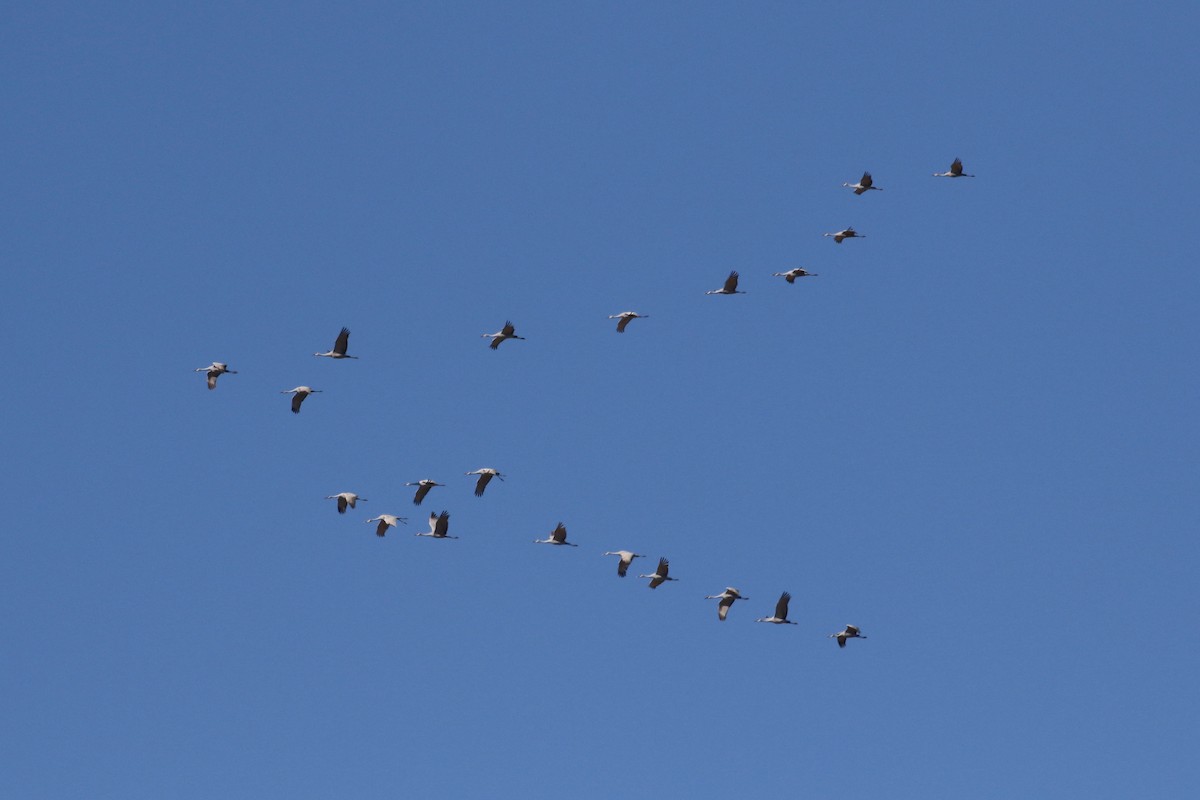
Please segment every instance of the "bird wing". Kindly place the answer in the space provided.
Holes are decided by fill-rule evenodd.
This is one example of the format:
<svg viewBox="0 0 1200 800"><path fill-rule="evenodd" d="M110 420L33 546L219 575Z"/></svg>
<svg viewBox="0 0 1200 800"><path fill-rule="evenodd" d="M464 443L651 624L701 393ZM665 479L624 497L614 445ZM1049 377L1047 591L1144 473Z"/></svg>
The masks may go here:
<svg viewBox="0 0 1200 800"><path fill-rule="evenodd" d="M784 275L786 281L790 284L794 284L796 276L795 271L790 271Z"/></svg>
<svg viewBox="0 0 1200 800"><path fill-rule="evenodd" d="M431 484L420 484L415 494L413 502L416 505L420 505L423 500L428 493L433 488Z"/></svg>
<svg viewBox="0 0 1200 800"><path fill-rule="evenodd" d="M333 351L334 352L340 355L345 355L347 351L348 347L349 329L343 326L334 344Z"/></svg>
<svg viewBox="0 0 1200 800"><path fill-rule="evenodd" d="M513 336L515 332L515 328L512 322L507 320L501 332L504 336L509 337Z"/></svg>
<svg viewBox="0 0 1200 800"><path fill-rule="evenodd" d="M836 637L839 648L844 648L846 645L846 636L843 634L838 634Z"/></svg>
<svg viewBox="0 0 1200 800"><path fill-rule="evenodd" d="M211 369L206 373L207 381L207 386L210 391L216 388L217 379L220 373L221 372Z"/></svg>
<svg viewBox="0 0 1200 800"><path fill-rule="evenodd" d="M446 537L448 532L448 524L449 516L448 511L444 510L436 519L436 521L433 526L433 530L436 537ZM433 517L431 513L431 521Z"/></svg>
<svg viewBox="0 0 1200 800"><path fill-rule="evenodd" d="M719 620L724 621L726 618L729 609L735 598L731 596L723 596L720 602L718 612Z"/></svg>
<svg viewBox="0 0 1200 800"><path fill-rule="evenodd" d="M626 316L622 316L619 320L616 329L618 333L623 333L627 325L631 321L632 317Z"/></svg>
<svg viewBox="0 0 1200 800"><path fill-rule="evenodd" d="M731 271L724 284L723 289L726 293L732 293L736 291L738 283L739 275L737 271Z"/></svg>
<svg viewBox="0 0 1200 800"><path fill-rule="evenodd" d="M847 625L845 631L848 634L855 636L859 635L859 629L855 626L851 625Z"/></svg>
<svg viewBox="0 0 1200 800"><path fill-rule="evenodd" d="M388 522L381 517L378 525L376 531L376 535L379 537L384 537L386 533L389 526Z"/></svg>
<svg viewBox="0 0 1200 800"><path fill-rule="evenodd" d="M562 522L559 522L554 530L551 534L551 537L555 543L564 543L567 536L567 530L565 526Z"/></svg>
<svg viewBox="0 0 1200 800"><path fill-rule="evenodd" d="M961 175L963 172L963 165L960 159L956 158L953 162L950 168L950 173L953 175Z"/></svg>
<svg viewBox="0 0 1200 800"><path fill-rule="evenodd" d="M869 189L873 184L873 178L869 172L864 172L862 177L860 180L860 185L865 189Z"/></svg>
<svg viewBox="0 0 1200 800"><path fill-rule="evenodd" d="M486 487L492 478L492 473L482 473L479 477L474 492L477 497L482 496Z"/></svg>
<svg viewBox="0 0 1200 800"><path fill-rule="evenodd" d="M839 232L833 236L835 243L840 244L846 236L844 234Z"/></svg>
<svg viewBox="0 0 1200 800"><path fill-rule="evenodd" d="M664 579L668 577L669 573L669 561L664 557L660 557L659 563L656 571L656 575L660 576Z"/></svg>
<svg viewBox="0 0 1200 800"><path fill-rule="evenodd" d="M301 405L306 396L304 393L295 393L291 401L291 409L293 413L299 413Z"/></svg>
<svg viewBox="0 0 1200 800"><path fill-rule="evenodd" d="M628 568L631 563L631 559L627 560L624 555L619 554L618 573L618 577L626 577Z"/></svg>
<svg viewBox="0 0 1200 800"><path fill-rule="evenodd" d="M788 614L788 607L791 596L788 592L783 592L777 603L775 613L775 617L779 619L786 619Z"/></svg>
<svg viewBox="0 0 1200 800"><path fill-rule="evenodd" d="M337 495L337 507L338 513L345 513L348 504L346 498L341 495Z"/></svg>
<svg viewBox="0 0 1200 800"><path fill-rule="evenodd" d="M496 350L504 339L506 337L500 336L494 336L489 346L491 349Z"/></svg>

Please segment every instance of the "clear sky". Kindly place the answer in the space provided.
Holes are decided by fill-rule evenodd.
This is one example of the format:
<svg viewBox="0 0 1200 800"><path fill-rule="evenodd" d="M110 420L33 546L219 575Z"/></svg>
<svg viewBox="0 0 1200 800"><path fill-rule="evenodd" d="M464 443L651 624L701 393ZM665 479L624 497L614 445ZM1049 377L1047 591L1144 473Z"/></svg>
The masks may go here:
<svg viewBox="0 0 1200 800"><path fill-rule="evenodd" d="M17 798L572 797L1181 798L1197 786L1197 306L1195 5L1190 3L235 3L46 3L10 4L0 15L3 331L8 346L1 467L7 498L0 568L0 795ZM634 575L666 555L678 580L651 592L643 579L616 577L615 548L641 552ZM748 595L721 624L709 596L729 585ZM755 625L788 589L795 626ZM476 499L465 472L489 465L507 474ZM359 361L319 359L344 324ZM491 351L482 337L509 319L526 338ZM457 542L414 538L444 508ZM385 511L411 518L380 540L363 521ZM215 359L236 370L209 393L196 369ZM294 416L280 391L303 383L321 390ZM562 519L579 548L534 545ZM869 636L840 650L827 636L849 622ZM414 508L405 480L447 483ZM844 187L866 169L884 190L857 197ZM369 499L342 517L327 496L343 490ZM649 315L618 336L608 315L629 309ZM736 268L744 296L705 296ZM958 155L975 179L934 179ZM838 245L820 234L850 225L867 237ZM789 285L770 274L799 266L820 274Z"/></svg>

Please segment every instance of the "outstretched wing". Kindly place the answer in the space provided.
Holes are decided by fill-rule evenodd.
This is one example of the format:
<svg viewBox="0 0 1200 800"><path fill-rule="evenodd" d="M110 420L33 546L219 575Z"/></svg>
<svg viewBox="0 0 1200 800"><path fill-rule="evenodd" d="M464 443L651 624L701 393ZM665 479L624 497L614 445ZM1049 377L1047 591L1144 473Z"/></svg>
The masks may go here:
<svg viewBox="0 0 1200 800"><path fill-rule="evenodd" d="M719 604L718 613L719 621L724 621L728 613L730 607L733 603L735 599L733 596L723 596Z"/></svg>
<svg viewBox="0 0 1200 800"><path fill-rule="evenodd" d="M437 518L434 527L434 535L437 537L446 537L448 533L448 526L449 516L448 511L443 510Z"/></svg>
<svg viewBox="0 0 1200 800"><path fill-rule="evenodd" d="M335 342L333 349L334 352L340 355L345 355L347 351L348 347L349 329L343 326Z"/></svg>
<svg viewBox="0 0 1200 800"><path fill-rule="evenodd" d="M413 502L416 505L420 505L423 500L432 488L432 484L420 484L415 494Z"/></svg>
<svg viewBox="0 0 1200 800"><path fill-rule="evenodd" d="M618 333L623 333L627 325L628 325L632 318L633 317L623 316L618 321L616 329Z"/></svg>
<svg viewBox="0 0 1200 800"><path fill-rule="evenodd" d="M559 522L554 530L551 534L551 537L556 544L560 544L566 542L567 530L565 526L562 522Z"/></svg>
<svg viewBox="0 0 1200 800"><path fill-rule="evenodd" d="M628 561L622 556L620 556L618 566L618 577L626 577L628 568L632 561Z"/></svg>
<svg viewBox="0 0 1200 800"><path fill-rule="evenodd" d="M737 271L731 271L724 284L723 291L727 293L735 293L738 285L739 275Z"/></svg>
<svg viewBox="0 0 1200 800"><path fill-rule="evenodd" d="M376 535L379 537L384 537L386 533L389 526L386 520L381 518L378 525L376 529Z"/></svg>
<svg viewBox="0 0 1200 800"><path fill-rule="evenodd" d="M775 616L778 619L787 619L788 611L788 607L791 596L788 592L783 592L776 605Z"/></svg>
<svg viewBox="0 0 1200 800"><path fill-rule="evenodd" d="M959 176L963 174L963 165L960 158L956 158L953 162L950 168L950 173L955 176Z"/></svg>
<svg viewBox="0 0 1200 800"><path fill-rule="evenodd" d="M506 322L501 332L505 337L510 337L514 335L515 331L515 327L511 321L506 321Z"/></svg>
<svg viewBox="0 0 1200 800"><path fill-rule="evenodd" d="M479 497L483 495L485 490L493 475L492 473L484 473L479 476L474 492L475 496Z"/></svg>
<svg viewBox="0 0 1200 800"><path fill-rule="evenodd" d="M291 408L292 412L298 414L302 403L306 396L304 393L294 393L291 402Z"/></svg>
<svg viewBox="0 0 1200 800"><path fill-rule="evenodd" d="M790 284L794 284L796 278L796 274L794 271L790 271L784 275L786 281Z"/></svg>
<svg viewBox="0 0 1200 800"><path fill-rule="evenodd" d="M216 388L217 378L221 373L218 371L210 369L206 374L207 380L207 386L210 391Z"/></svg>
<svg viewBox="0 0 1200 800"><path fill-rule="evenodd" d="M348 503L346 498L340 494L337 498L337 507L338 513L344 514L346 511Z"/></svg>

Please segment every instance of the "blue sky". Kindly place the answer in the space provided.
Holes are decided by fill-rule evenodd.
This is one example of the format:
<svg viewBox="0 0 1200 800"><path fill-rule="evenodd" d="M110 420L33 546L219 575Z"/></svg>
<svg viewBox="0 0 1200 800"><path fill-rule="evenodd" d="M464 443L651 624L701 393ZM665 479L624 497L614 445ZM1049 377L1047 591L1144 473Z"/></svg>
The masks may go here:
<svg viewBox="0 0 1200 800"><path fill-rule="evenodd" d="M610 797L648 791L678 797L1182 797L1197 784L1196 458L1195 104L1191 4L1008 4L989 8L871 2L844 7L778 3L268 4L39 4L5 9L1 29L5 335L10 347L1 468L10 499L1 561L4 794L16 797ZM671 560L677 581L652 592L600 553L621 548ZM446 508L459 541L416 539L427 513ZM750 597L719 624L711 595L731 584ZM797 626L755 625L788 589ZM465 472L487 465L508 475L477 500ZM482 338L509 318L526 338L491 352ZM194 369L215 359L238 369L210 393ZM345 324L357 362L317 359ZM381 541L362 520L386 511L411 518ZM293 416L281 391L303 383L323 390ZM417 509L403 483L425 477L444 483ZM325 495L354 490L369 500L342 518ZM579 548L534 546L562 519ZM840 650L825 636L850 622L870 637ZM842 187L868 169L884 191L857 197ZM629 308L649 315L618 337L608 316ZM705 296L736 268L746 295ZM820 274L791 286L770 275L798 265ZM933 179L958 155L976 179ZM850 225L868 237L838 245L820 235Z"/></svg>

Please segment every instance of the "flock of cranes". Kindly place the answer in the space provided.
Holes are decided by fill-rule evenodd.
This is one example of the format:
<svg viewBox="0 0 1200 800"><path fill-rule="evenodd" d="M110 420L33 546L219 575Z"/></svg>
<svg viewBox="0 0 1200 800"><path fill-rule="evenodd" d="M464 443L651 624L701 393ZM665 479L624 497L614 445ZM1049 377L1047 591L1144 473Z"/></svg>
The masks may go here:
<svg viewBox="0 0 1200 800"><path fill-rule="evenodd" d="M450 514L446 510L428 515L429 532L417 532L414 536L438 539L458 539L448 534ZM326 357L339 360L359 358L348 353L350 330L343 326L329 351L314 353L315 357ZM727 587L722 593L704 597L709 600L718 600L717 613L719 621L724 621L736 600L749 600L735 588ZM779 597L773 614L754 621L779 625L797 625L788 616L791 594L785 591ZM474 489L475 497L482 497L493 477L503 481L505 476L494 468L486 467L463 473L477 478ZM660 556L655 573L637 575L641 579L648 579L650 590L679 579L669 576L669 559ZM391 514L381 514L366 520L368 524L376 523L375 536L385 537L389 529L407 523L407 518ZM208 366L194 369L205 374L208 390L214 390L221 375L238 373L223 362L214 361ZM506 321L500 332L480 334L490 340L489 348L496 351L504 341L511 339L522 340L511 321ZM368 499L353 492L342 492L325 498L336 501L338 514L343 514ZM579 545L567 540L567 526L560 521L545 539L533 539L534 543L574 547ZM618 557L617 576L625 578L634 559L647 557L625 549L602 554ZM298 386L280 393L292 395L291 411L298 414L304 401L309 395L323 391L307 386ZM419 506L433 488L445 486L431 479L425 478L404 485L417 487L412 503ZM738 289L739 273L731 270L720 289L706 291L707 295L746 294ZM882 191L874 183L871 172L864 172L858 183L842 183L860 196L869 191ZM828 635L843 649L851 638L866 639L855 625L846 625L843 630ZM631 320L649 317L633 311L625 311L607 318L617 320L616 331L623 334ZM866 238L851 226L836 232L822 234L839 244L850 238ZM961 159L955 158L947 172L933 173L933 177L975 177L964 172ZM791 285L798 278L818 275L801 268L794 268L786 272L772 273L776 277L782 277Z"/></svg>

